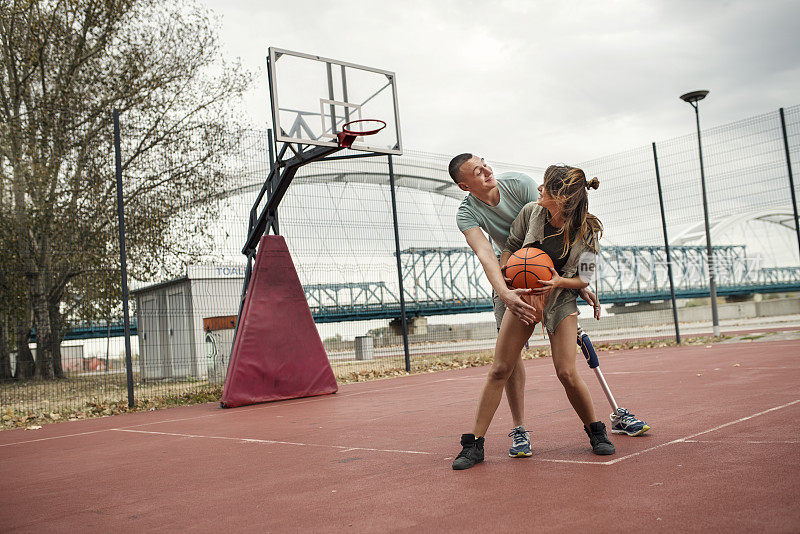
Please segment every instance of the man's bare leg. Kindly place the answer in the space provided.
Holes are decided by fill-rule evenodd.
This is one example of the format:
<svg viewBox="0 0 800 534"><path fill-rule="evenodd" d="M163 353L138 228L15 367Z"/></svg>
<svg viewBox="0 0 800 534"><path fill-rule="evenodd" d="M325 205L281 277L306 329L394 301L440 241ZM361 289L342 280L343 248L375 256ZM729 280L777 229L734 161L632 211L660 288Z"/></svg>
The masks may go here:
<svg viewBox="0 0 800 534"><path fill-rule="evenodd" d="M514 367L514 369L505 385L505 391L512 417L514 427L523 426L525 413L524 398L526 375L524 365L520 354Z"/></svg>

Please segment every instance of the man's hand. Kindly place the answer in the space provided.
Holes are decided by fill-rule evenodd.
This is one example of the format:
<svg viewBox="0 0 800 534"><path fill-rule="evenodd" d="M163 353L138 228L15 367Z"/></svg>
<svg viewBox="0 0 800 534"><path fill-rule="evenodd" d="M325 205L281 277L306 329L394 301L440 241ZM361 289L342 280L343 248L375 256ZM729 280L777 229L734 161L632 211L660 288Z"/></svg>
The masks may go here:
<svg viewBox="0 0 800 534"><path fill-rule="evenodd" d="M586 288L582 288L579 293L581 297L590 305L593 307L593 314L595 319L599 320L601 311L600 304L599 300L595 294Z"/></svg>
<svg viewBox="0 0 800 534"><path fill-rule="evenodd" d="M506 284L507 288L512 290L515 289L512 284L512 280L508 278L507 274L506 276L507 265L503 265L501 268L501 272L504 280Z"/></svg>
<svg viewBox="0 0 800 534"><path fill-rule="evenodd" d="M507 265L502 265L501 270L505 283L510 291L505 294L498 294L505 304L508 311L509 310L525 324L529 325L537 322L536 315L541 315L541 311L534 306L531 298L532 290L528 289L520 289L513 287L511 279L507 278L506 271Z"/></svg>
<svg viewBox="0 0 800 534"><path fill-rule="evenodd" d="M529 289L511 289L498 295L505 304L507 309L522 321L525 325L531 325L537 322L535 316L537 311L535 307L529 304L523 297L530 295L532 291Z"/></svg>

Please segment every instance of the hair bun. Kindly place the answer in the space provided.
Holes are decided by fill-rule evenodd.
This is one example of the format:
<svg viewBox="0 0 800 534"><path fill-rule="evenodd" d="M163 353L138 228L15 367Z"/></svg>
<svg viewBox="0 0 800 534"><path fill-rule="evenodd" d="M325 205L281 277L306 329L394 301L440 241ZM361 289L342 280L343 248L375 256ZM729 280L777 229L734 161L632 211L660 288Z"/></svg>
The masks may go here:
<svg viewBox="0 0 800 534"><path fill-rule="evenodd" d="M586 188L589 189L598 189L599 185L599 181L597 177L593 178L587 182Z"/></svg>

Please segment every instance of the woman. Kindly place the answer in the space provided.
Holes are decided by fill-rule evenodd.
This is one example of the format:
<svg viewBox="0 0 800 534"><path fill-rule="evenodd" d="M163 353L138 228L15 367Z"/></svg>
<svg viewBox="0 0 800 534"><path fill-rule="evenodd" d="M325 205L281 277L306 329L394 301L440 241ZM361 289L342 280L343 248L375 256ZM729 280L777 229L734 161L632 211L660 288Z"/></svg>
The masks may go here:
<svg viewBox="0 0 800 534"><path fill-rule="evenodd" d="M596 418L590 393L585 383L576 371L577 300L578 292L589 284L578 276L578 264L593 260L599 249L598 242L602 232L602 225L597 217L588 213L587 189L597 189L599 182L596 177L588 182L582 170L564 165L554 165L547 168L537 201L526 204L513 224L499 263L504 266L511 254L520 248L532 246L544 250L554 262L553 276L550 281L543 281L544 287L534 291L539 300L545 302L542 312L542 322L549 335L554 366L570 402L583 423L594 453L601 455L613 454L615 450L607 436L604 424ZM466 469L483 460L484 435L499 404L504 386L509 377L525 343L530 337L535 325L526 325L512 314L505 314L498 336L494 361L480 398L473 433L462 435L461 443L463 448L453 464L453 469Z"/></svg>

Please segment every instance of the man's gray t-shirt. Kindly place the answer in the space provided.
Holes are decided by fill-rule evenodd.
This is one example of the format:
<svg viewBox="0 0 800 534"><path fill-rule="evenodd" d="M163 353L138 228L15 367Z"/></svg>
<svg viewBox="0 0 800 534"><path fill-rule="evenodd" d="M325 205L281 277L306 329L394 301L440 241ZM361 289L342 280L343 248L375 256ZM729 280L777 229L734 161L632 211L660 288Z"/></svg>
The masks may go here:
<svg viewBox="0 0 800 534"><path fill-rule="evenodd" d="M463 232L474 227L479 227L488 233L496 255L499 257L509 233L511 225L524 206L528 203L538 200L537 184L531 177L525 174L516 172L509 172L496 176L500 196L500 202L495 206L491 206L470 194L463 200L458 209L456 217L459 230Z"/></svg>

